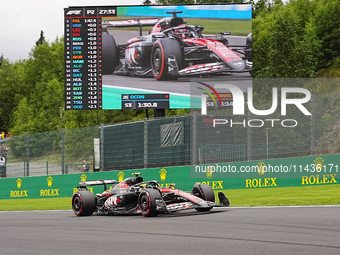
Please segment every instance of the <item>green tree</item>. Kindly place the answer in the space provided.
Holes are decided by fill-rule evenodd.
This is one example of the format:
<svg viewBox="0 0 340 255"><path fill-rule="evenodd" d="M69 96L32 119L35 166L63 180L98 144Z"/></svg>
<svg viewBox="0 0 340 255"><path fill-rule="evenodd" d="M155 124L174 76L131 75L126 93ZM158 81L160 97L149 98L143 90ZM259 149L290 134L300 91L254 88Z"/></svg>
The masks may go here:
<svg viewBox="0 0 340 255"><path fill-rule="evenodd" d="M34 47L28 60L14 65L10 63L6 62L6 68L0 71L0 76L5 75L10 82L11 86L15 87L17 82L22 85L18 86L18 90L13 90L18 96L18 100L9 99L8 104L12 102L16 103L17 107L12 104L7 107L10 113L8 117L12 116L11 129L11 133L15 135L24 134L28 132L33 133L56 130L63 128L75 128L99 125L101 122L106 124L137 119L145 117L144 111L131 111L64 111L64 48L62 39L56 39L56 41L50 44L45 41L40 45ZM11 87L7 90L12 93ZM16 70L19 74L14 76Z"/></svg>
<svg viewBox="0 0 340 255"><path fill-rule="evenodd" d="M322 42L325 40L320 36L318 27L314 25L314 21L320 15L319 0L311 1L305 0L290 1L287 5L276 5L269 11L262 12L253 20L253 36L254 40L253 44L254 58L254 73L256 77L288 77L292 78L303 77L315 77L320 68L320 61L322 61L323 51L328 50L330 46L322 47ZM333 35L336 25L333 29L329 29L329 33ZM330 2L335 2L335 0L330 0Z"/></svg>
<svg viewBox="0 0 340 255"><path fill-rule="evenodd" d="M266 4L267 0L261 0L257 1L253 2L255 1L250 2L253 4L252 15L252 17L255 18L262 12L266 10L268 10L267 6Z"/></svg>
<svg viewBox="0 0 340 255"><path fill-rule="evenodd" d="M3 52L0 57L0 69L2 65L2 63L4 59Z"/></svg>
<svg viewBox="0 0 340 255"><path fill-rule="evenodd" d="M24 71L25 61L18 61L14 63L10 63L7 59L3 59L1 68L0 69L0 92L1 96L0 105L0 123L2 130L8 132L11 127L11 118L14 108L18 105L20 101L24 96L28 94L28 88L24 82L25 76Z"/></svg>
<svg viewBox="0 0 340 255"><path fill-rule="evenodd" d="M33 133L36 132L34 121L34 106L31 105L28 101L26 97L24 97L20 102L17 107L15 112L14 113L13 121L15 122L15 126L12 130L12 133L17 134Z"/></svg>
<svg viewBox="0 0 340 255"><path fill-rule="evenodd" d="M265 11L271 11L274 7L279 5L283 5L283 4L282 0L274 0L276 1L270 0L256 0L254 1L249 1L249 4L252 4L253 9L252 12L252 17L255 18L262 12Z"/></svg>
<svg viewBox="0 0 340 255"><path fill-rule="evenodd" d="M19 80L20 85L18 90L16 90L18 97L17 106L9 110L12 122L11 125L11 132L15 135L30 132L42 132L56 129L59 124L59 119L55 119L57 115L59 118L59 109L63 104L64 71L63 62L64 47L63 46L63 40L57 38L56 41L50 44L45 41L33 48L29 58L22 63L20 71L20 75L15 77ZM10 74L13 75L14 71L13 69ZM13 84L14 82L9 82Z"/></svg>
<svg viewBox="0 0 340 255"><path fill-rule="evenodd" d="M38 46L44 43L45 41L44 33L43 30L41 30L39 39L36 41L36 46Z"/></svg>
<svg viewBox="0 0 340 255"><path fill-rule="evenodd" d="M340 60L340 21L339 17L340 13L340 1L334 0L315 0L317 4L315 14L311 18L311 24L315 30L316 36L321 40L321 46L322 56L320 59L318 67L320 69L328 68L330 67Z"/></svg>

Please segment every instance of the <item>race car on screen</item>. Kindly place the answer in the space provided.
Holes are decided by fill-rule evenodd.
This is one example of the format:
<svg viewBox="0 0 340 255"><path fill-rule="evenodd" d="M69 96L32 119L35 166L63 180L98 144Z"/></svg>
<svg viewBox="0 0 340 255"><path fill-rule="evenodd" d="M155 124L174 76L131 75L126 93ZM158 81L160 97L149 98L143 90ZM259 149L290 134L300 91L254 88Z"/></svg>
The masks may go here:
<svg viewBox="0 0 340 255"><path fill-rule="evenodd" d="M157 181L146 181L145 183L139 173L134 173L135 176L127 178L120 182L113 180L101 180L81 182L77 192L75 192L72 198L72 206L74 213L78 216L91 216L94 212L98 213L129 214L140 213L145 216L155 216L161 213L170 213L183 210L194 209L199 212L211 210L214 207L225 206L229 206L229 201L223 193L219 191L218 195L221 204L216 204L214 192L210 186L205 184L195 184L192 189L191 193L185 192L172 187L166 188L162 188ZM87 186L95 186L98 185L104 185L104 193L95 195L87 189ZM112 185L111 189L107 191L107 185Z"/></svg>
<svg viewBox="0 0 340 255"><path fill-rule="evenodd" d="M184 20L180 17L177 17L177 13L183 13L179 11L166 12L174 16L161 19L108 20L103 22L102 47L102 68L103 74L111 74L135 76L148 76L153 77L158 80L174 80L185 76L222 74L234 72L251 72L252 64L251 50L252 40L251 34L247 35L246 45L240 46L233 45L228 45L228 40L223 36L231 34L228 32L221 32L219 36L202 36L203 26L197 25L186 25ZM139 36L128 40L126 44L117 45L114 37L107 32L107 27L135 27L140 26ZM142 35L142 26L153 26L148 35Z"/></svg>

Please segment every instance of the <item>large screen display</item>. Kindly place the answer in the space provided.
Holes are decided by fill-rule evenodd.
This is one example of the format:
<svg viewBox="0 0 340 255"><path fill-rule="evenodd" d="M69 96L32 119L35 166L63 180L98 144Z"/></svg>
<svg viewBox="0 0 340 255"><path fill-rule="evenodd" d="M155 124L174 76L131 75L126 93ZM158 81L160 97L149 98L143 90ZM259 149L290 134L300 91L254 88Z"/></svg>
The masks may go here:
<svg viewBox="0 0 340 255"><path fill-rule="evenodd" d="M64 9L65 29L65 110L111 109L147 109L190 108L190 84L191 78L228 77L250 77L252 67L251 50L251 4L241 4L229 5L221 4L217 5L136 6L105 6L69 7Z"/></svg>

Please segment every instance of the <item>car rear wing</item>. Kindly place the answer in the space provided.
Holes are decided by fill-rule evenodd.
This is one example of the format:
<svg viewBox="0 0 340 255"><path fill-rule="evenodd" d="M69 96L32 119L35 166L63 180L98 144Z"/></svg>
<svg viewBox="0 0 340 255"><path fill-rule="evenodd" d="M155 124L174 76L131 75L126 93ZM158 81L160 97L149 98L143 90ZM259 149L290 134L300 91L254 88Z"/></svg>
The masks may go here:
<svg viewBox="0 0 340 255"><path fill-rule="evenodd" d="M147 26L153 26L159 22L159 19L143 19L133 18L135 19L123 20L106 20L102 22L102 28L104 32L107 32L107 27L115 27L119 28L130 27L139 27L140 29L140 35L142 35L142 27Z"/></svg>
<svg viewBox="0 0 340 255"><path fill-rule="evenodd" d="M96 181L91 181L79 182L80 186L76 187L80 190L88 189L85 187L89 186L93 186L104 185L104 190L107 190L107 185L116 184L120 183L118 182L120 181L112 180L94 180Z"/></svg>
<svg viewBox="0 0 340 255"><path fill-rule="evenodd" d="M152 26L156 24L159 20L160 19L138 19L134 18L136 19L122 20L106 20L102 22L103 27L104 26L111 27L120 27L118 28L125 27L139 27L140 25L145 26Z"/></svg>

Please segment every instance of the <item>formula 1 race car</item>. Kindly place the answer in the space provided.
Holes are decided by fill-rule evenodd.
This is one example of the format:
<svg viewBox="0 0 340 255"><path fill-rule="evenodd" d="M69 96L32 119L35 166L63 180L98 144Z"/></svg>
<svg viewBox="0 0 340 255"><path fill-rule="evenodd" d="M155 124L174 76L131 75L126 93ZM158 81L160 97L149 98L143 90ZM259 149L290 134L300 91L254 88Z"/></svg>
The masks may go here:
<svg viewBox="0 0 340 255"><path fill-rule="evenodd" d="M202 33L204 27L199 25L186 25L184 19L177 17L177 13L182 13L182 11L170 11L166 13L174 16L161 19L108 20L103 21L102 46L102 68L103 74L110 74L114 73L120 75L153 77L158 80L175 80L181 77L185 76L222 74L234 72L251 72L252 66L252 37L250 33L247 37L245 45L240 46L234 45L229 45L228 40L224 35L230 35L230 32L221 32L219 36L203 36ZM107 32L107 27L136 27L140 27L139 36L128 40L126 44L117 45L113 36ZM142 35L142 27L154 25L148 35Z"/></svg>
<svg viewBox="0 0 340 255"><path fill-rule="evenodd" d="M191 193L186 192L173 188L175 187L162 188L157 181L146 181L145 183L139 173L134 173L135 176L127 178L120 182L113 180L101 180L81 182L77 192L75 192L72 198L72 206L74 213L78 216L90 216L95 212L100 213L127 214L140 213L144 216L155 216L161 213L169 213L189 209L195 209L199 212L208 211L214 207L225 206L229 206L229 201L223 193L219 192L218 196L221 204L219 205L215 203L215 196L211 186L204 184L195 184L192 189ZM105 192L95 195L87 189L87 186L94 186L103 184ZM111 189L107 191L107 185L112 185Z"/></svg>

